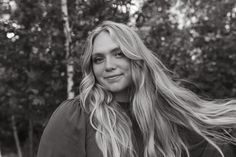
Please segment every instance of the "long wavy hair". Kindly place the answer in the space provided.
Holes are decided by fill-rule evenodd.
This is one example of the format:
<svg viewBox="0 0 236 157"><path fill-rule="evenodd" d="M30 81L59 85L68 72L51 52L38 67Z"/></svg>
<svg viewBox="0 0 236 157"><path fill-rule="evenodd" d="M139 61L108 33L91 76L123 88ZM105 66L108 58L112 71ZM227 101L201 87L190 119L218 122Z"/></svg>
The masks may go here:
<svg viewBox="0 0 236 157"><path fill-rule="evenodd" d="M131 111L137 122L142 133L144 148L144 157L154 157L158 156L169 157L179 157L185 152L189 157L188 145L181 135L181 128L194 132L203 138L214 147L224 156L218 144L218 141L236 143L236 139L228 134L227 130L236 124L236 100L231 100L211 101L202 99L188 89L182 87L172 80L168 74L168 70L162 63L144 44L135 31L123 24L109 21L105 21L89 34L82 59L83 79L80 86L80 93L79 97L84 108L90 112L90 123L96 131L96 142L104 157L132 157L137 156L131 138L132 133L130 117L120 109L119 105L114 99L112 93L108 91L101 85L97 82L92 69L91 55L93 50L93 44L94 40L98 34L104 31L108 33L112 39L116 42L126 57L130 59L133 85L131 90L132 95L130 99Z"/></svg>

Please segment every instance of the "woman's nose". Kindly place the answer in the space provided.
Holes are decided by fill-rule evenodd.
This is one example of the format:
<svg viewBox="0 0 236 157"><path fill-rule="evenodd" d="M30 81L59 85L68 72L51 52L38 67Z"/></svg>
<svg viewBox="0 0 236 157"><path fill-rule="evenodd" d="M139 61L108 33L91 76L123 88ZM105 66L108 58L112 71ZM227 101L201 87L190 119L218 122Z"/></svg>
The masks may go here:
<svg viewBox="0 0 236 157"><path fill-rule="evenodd" d="M107 58L105 64L105 69L107 72L111 71L115 69L115 64L113 60L111 59L113 58Z"/></svg>

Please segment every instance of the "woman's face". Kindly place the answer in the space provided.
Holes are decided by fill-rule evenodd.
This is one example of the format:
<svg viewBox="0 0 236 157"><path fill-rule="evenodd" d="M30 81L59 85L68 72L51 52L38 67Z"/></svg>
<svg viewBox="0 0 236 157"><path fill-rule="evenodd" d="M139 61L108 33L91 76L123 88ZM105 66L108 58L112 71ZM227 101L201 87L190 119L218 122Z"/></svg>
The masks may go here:
<svg viewBox="0 0 236 157"><path fill-rule="evenodd" d="M93 70L95 77L98 83L102 85L106 89L113 93L114 96L117 101L128 101L129 99L129 90L128 90L132 83L131 72L130 60L126 57L120 49L118 45L111 39L110 35L106 32L101 32L94 40L92 56L92 60Z"/></svg>

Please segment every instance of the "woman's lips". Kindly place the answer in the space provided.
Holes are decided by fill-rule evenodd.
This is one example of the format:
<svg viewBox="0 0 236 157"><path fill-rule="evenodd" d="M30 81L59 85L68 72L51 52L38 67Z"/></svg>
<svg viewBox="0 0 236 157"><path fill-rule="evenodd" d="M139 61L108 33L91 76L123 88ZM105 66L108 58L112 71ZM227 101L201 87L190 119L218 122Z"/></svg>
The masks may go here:
<svg viewBox="0 0 236 157"><path fill-rule="evenodd" d="M113 80L118 78L123 75L121 74L117 74L119 75L112 75L104 77L105 79L109 80Z"/></svg>

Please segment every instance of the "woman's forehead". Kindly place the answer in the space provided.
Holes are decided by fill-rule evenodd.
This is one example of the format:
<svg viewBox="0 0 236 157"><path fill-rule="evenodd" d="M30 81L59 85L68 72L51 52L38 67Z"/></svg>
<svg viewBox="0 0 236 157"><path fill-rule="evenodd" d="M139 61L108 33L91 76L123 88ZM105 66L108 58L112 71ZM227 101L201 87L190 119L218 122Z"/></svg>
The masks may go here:
<svg viewBox="0 0 236 157"><path fill-rule="evenodd" d="M100 53L109 52L115 49L119 48L119 45L113 40L108 32L102 31L104 32L99 33L95 38L93 44L93 49L92 54Z"/></svg>

